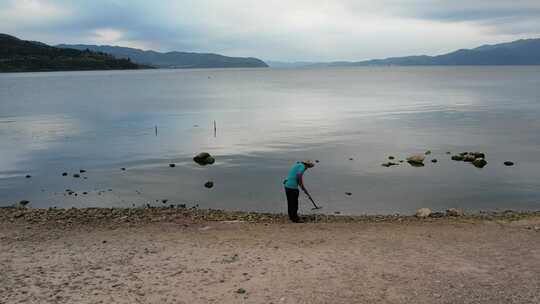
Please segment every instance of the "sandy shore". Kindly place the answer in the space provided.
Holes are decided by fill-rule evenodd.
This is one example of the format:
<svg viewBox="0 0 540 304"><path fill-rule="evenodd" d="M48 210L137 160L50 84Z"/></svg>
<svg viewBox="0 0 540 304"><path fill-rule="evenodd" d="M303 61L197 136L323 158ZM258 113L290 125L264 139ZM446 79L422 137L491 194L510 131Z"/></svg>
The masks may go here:
<svg viewBox="0 0 540 304"><path fill-rule="evenodd" d="M289 224L283 216L197 210L153 209L20 210L7 208L0 211L0 303L540 303L540 213L518 213L484 214L462 217L446 217L423 220L405 216L342 217L313 217L305 224Z"/></svg>

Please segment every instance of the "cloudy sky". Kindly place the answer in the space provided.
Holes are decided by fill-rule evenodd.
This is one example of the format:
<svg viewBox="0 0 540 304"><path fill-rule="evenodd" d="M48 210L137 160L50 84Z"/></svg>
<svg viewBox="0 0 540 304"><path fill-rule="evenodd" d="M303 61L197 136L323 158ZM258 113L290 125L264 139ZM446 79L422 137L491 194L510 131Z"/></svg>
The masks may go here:
<svg viewBox="0 0 540 304"><path fill-rule="evenodd" d="M171 50L213 52L234 56L252 56L264 59L291 61L302 60L316 61L357 60L416 54L438 54L461 48L475 47L482 44L509 41L522 38L540 37L540 0L274 0L270 1L252 0L69 0L0 0L0 32L14 35L26 40L38 40L49 44L66 43L106 44L126 46L163 51Z"/></svg>

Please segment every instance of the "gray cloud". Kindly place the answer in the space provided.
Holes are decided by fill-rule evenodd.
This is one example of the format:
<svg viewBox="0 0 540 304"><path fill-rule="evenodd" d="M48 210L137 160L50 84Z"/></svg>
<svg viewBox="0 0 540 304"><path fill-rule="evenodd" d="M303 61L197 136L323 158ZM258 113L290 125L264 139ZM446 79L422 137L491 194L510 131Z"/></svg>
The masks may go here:
<svg viewBox="0 0 540 304"><path fill-rule="evenodd" d="M267 59L296 60L352 60L421 53L433 54L460 48L540 35L540 1L534 0L475 0L378 0L289 1L281 0L265 2L246 0L218 0L150 1L134 0L130 1L110 0L77 1L59 0L0 0L0 32L7 32L27 39L42 40L48 43L93 43L114 44L162 50L207 51L232 55L261 57Z"/></svg>

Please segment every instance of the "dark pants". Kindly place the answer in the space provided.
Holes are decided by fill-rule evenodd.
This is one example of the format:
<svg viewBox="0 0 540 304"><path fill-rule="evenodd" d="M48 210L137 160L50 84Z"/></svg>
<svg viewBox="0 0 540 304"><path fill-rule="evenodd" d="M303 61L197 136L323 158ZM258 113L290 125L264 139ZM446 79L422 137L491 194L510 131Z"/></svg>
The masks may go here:
<svg viewBox="0 0 540 304"><path fill-rule="evenodd" d="M288 209L288 214L291 221L295 222L299 221L299 218L297 213L298 211L298 206L299 190L297 189L293 189L285 187L285 191L287 199Z"/></svg>

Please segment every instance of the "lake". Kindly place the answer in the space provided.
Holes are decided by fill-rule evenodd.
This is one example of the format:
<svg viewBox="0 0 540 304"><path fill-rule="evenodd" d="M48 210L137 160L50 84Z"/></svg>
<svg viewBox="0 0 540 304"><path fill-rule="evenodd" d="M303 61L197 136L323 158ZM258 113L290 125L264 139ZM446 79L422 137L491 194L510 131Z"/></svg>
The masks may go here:
<svg viewBox="0 0 540 304"><path fill-rule="evenodd" d="M326 69L232 69L108 71L0 74L0 207L29 199L31 207L114 207L186 205L231 210L287 212L282 182L288 170L297 160L308 159L321 161L305 175L306 184L316 202L325 208L318 212L347 214L414 213L416 208L429 207L439 211L456 206L470 211L487 210L539 210L540 204L540 67L365 67ZM485 151L488 165L481 170L468 163L452 161L446 151L454 153L465 151ZM405 163L389 168L380 165L391 155L398 159L431 150L423 167L413 167ZM202 167L193 162L192 157L203 150L216 157L216 164ZM302 196L300 212L312 213L310 202ZM210 179L215 185L211 190L203 186ZM79 179L71 176L82 169L86 170ZM515 166L505 167L503 161L515 161ZM66 195L66 188L75 191L78 195ZM214 135L214 120L218 129Z"/></svg>

